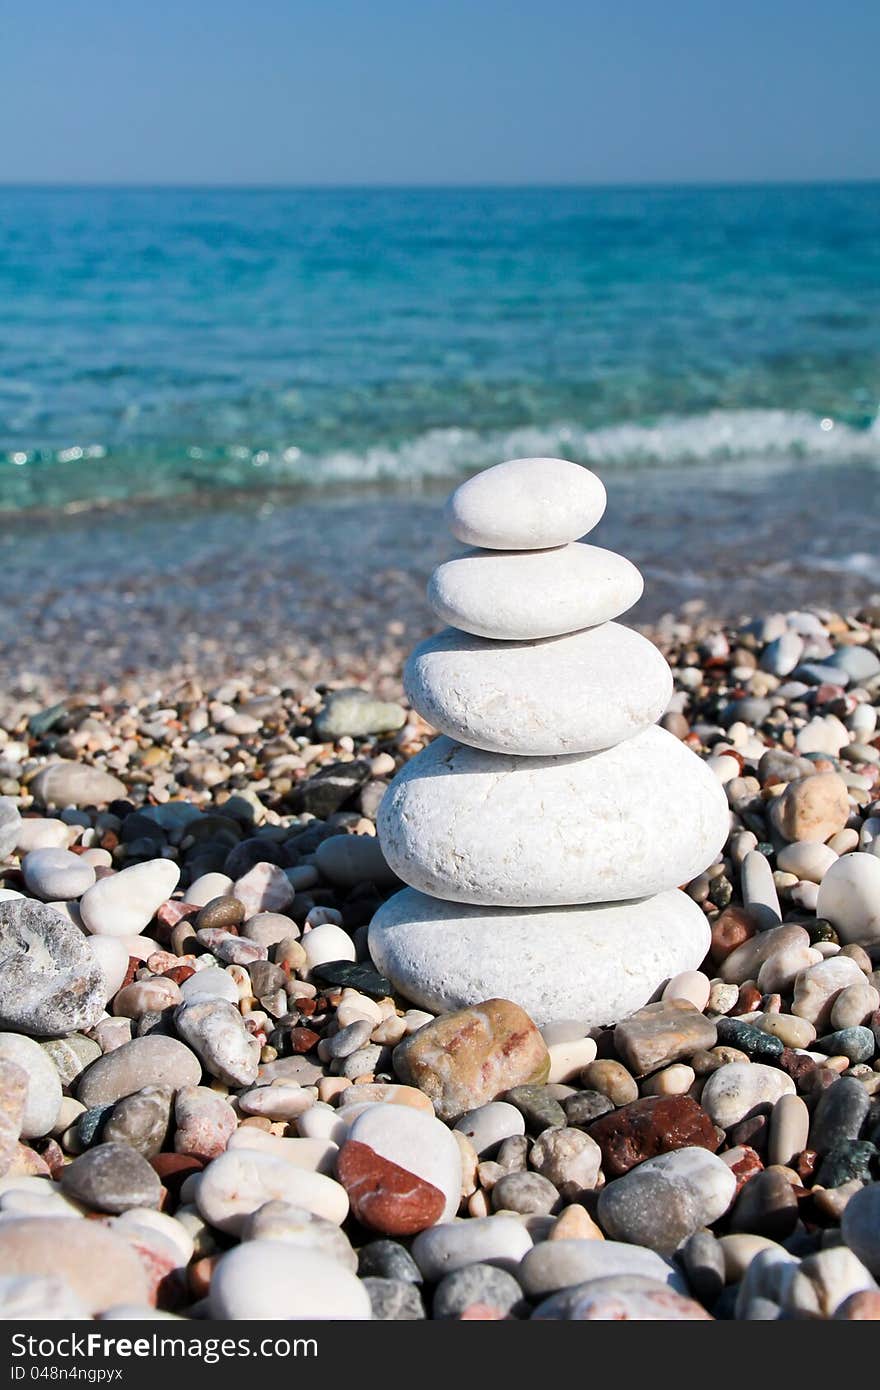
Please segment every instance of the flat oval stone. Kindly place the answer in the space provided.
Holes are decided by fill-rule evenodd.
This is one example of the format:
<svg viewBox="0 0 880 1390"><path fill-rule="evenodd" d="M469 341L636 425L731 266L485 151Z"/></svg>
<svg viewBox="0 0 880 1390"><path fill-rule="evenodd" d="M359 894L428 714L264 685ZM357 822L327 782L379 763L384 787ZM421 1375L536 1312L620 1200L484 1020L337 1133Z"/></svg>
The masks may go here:
<svg viewBox="0 0 880 1390"><path fill-rule="evenodd" d="M246 1242L225 1253L218 1261L211 1278L209 1301L211 1318L223 1320L327 1320L371 1320L372 1314L369 1293L360 1280L336 1260L310 1250L305 1258L298 1246L277 1240L259 1239Z"/></svg>
<svg viewBox="0 0 880 1390"><path fill-rule="evenodd" d="M504 1139L525 1133L525 1123L521 1112L514 1106L502 1101L493 1101L470 1110L461 1115L454 1128L465 1135L472 1143L479 1158L491 1158Z"/></svg>
<svg viewBox="0 0 880 1390"><path fill-rule="evenodd" d="M162 1195L162 1183L144 1156L126 1143L109 1142L96 1145L63 1169L61 1183L64 1192L92 1210L115 1214L134 1208L158 1208Z"/></svg>
<svg viewBox="0 0 880 1390"><path fill-rule="evenodd" d="M690 881L711 864L728 836L730 820L725 792L709 768L671 734L653 726L611 749L575 757L522 759L473 749L441 736L408 763L394 779L381 803L377 825L385 857L398 876L413 887L448 902L524 907L607 902L648 896ZM676 969L696 967L700 958Z"/></svg>
<svg viewBox="0 0 880 1390"><path fill-rule="evenodd" d="M249 1148L226 1151L207 1165L199 1179L195 1197L196 1204L206 1223L221 1231L240 1236L249 1217L269 1201L283 1201L341 1225L348 1213L349 1204L344 1187L329 1177L298 1166L274 1154Z"/></svg>
<svg viewBox="0 0 880 1390"><path fill-rule="evenodd" d="M830 921L842 943L858 942L862 943L880 941L880 856L867 852L856 852L842 856L828 868L820 884L816 910L817 916Z"/></svg>
<svg viewBox="0 0 880 1390"><path fill-rule="evenodd" d="M504 1320L527 1316L528 1308L516 1279L503 1269L487 1263L474 1263L443 1277L435 1290L432 1305L432 1318L436 1320L453 1319L460 1320L468 1315L482 1319Z"/></svg>
<svg viewBox="0 0 880 1390"><path fill-rule="evenodd" d="M32 1216L18 1216L13 1220L0 1222L0 1267L7 1276L60 1276L93 1314L124 1302L145 1305L150 1301L147 1274L141 1259L129 1243L98 1222L59 1216L49 1219Z"/></svg>
<svg viewBox="0 0 880 1390"><path fill-rule="evenodd" d="M562 1291L541 1302L531 1314L532 1320L660 1321L711 1320L711 1315L697 1302L654 1280L635 1275L595 1279Z"/></svg>
<svg viewBox="0 0 880 1390"><path fill-rule="evenodd" d="M518 1271L518 1279L526 1293L534 1299L592 1280L621 1275L639 1275L656 1280L682 1293L688 1292L683 1275L673 1264L651 1249L614 1240L574 1239L541 1242L525 1255Z"/></svg>
<svg viewBox="0 0 880 1390"><path fill-rule="evenodd" d="M769 1110L783 1095L795 1093L795 1084L786 1073L776 1068L759 1063L734 1063L721 1066L708 1077L701 1094L701 1105L715 1123L725 1129L762 1110Z"/></svg>
<svg viewBox="0 0 880 1390"><path fill-rule="evenodd" d="M177 884L180 874L178 865L167 859L155 859L134 865L102 879L86 892L80 901L80 910L83 923L89 932L100 935L121 936L139 935L152 919L160 905L169 898Z"/></svg>
<svg viewBox="0 0 880 1390"><path fill-rule="evenodd" d="M347 1191L353 1212L363 1224L390 1236L412 1234L454 1217L461 1194L461 1159L459 1146L444 1123L408 1106L373 1105L364 1110L352 1123L337 1160L337 1176Z"/></svg>
<svg viewBox="0 0 880 1390"><path fill-rule="evenodd" d="M164 1086L175 1091L183 1087L199 1085L202 1074L201 1063L192 1051L181 1042L173 1038L157 1034L137 1038L98 1058L80 1077L76 1096L88 1108L113 1102L149 1085Z"/></svg>
<svg viewBox="0 0 880 1390"><path fill-rule="evenodd" d="M514 1271L524 1256L533 1246L532 1237L522 1223L504 1216L493 1216L441 1224L421 1232L413 1241L411 1252L424 1278L431 1283L438 1282L443 1276L478 1262Z"/></svg>
<svg viewBox="0 0 880 1390"><path fill-rule="evenodd" d="M428 600L437 616L452 627L471 634L501 641L528 641L578 631L616 618L638 602L645 586L639 570L627 558L596 546L574 542L553 549L510 553L476 550L442 563L434 571L428 583Z"/></svg>
<svg viewBox="0 0 880 1390"><path fill-rule="evenodd" d="M540 1028L555 1022L578 1021L585 1029L618 1021L644 1005L667 978L701 964L709 944L710 929L704 913L685 893L673 891L640 901L588 907L527 910L454 906L408 888L389 899L374 916L367 935L373 960L401 994L423 1008L440 1013L499 997L518 1003Z"/></svg>
<svg viewBox="0 0 880 1390"><path fill-rule="evenodd" d="M62 1104L62 1090L59 1075L51 1059L39 1044L31 1038L16 1033L2 1032L0 1036L0 1065L11 1063L22 1069L27 1077L27 1091L21 1123L21 1135L26 1139L42 1137L50 1132L54 1126Z"/></svg>
<svg viewBox="0 0 880 1390"><path fill-rule="evenodd" d="M81 857L61 848L35 849L25 856L22 866L25 881L30 893L46 902L57 900L65 901L80 898L95 882L95 869Z"/></svg>
<svg viewBox="0 0 880 1390"><path fill-rule="evenodd" d="M541 757L586 753L611 747L655 723L667 707L673 688L671 669L656 647L641 634L613 622L567 635L524 643L493 641L448 628L417 646L405 665L404 684L410 703L434 728L466 745L496 753Z"/></svg>
<svg viewBox="0 0 880 1390"><path fill-rule="evenodd" d="M446 519L454 536L467 545L496 550L535 550L561 545L581 537L595 526L605 510L606 494L601 480L589 470L569 461L552 458L525 458L503 462L474 475L456 488L446 504Z"/></svg>
<svg viewBox="0 0 880 1390"><path fill-rule="evenodd" d="M85 943L82 933L52 908L32 900L21 899L0 902L0 1026L37 1036L61 1034L93 1026L101 1015L106 996L103 971Z"/></svg>
<svg viewBox="0 0 880 1390"><path fill-rule="evenodd" d="M598 1205L598 1220L610 1238L645 1246L670 1257L681 1243L701 1227L708 1226L726 1212L733 1201L737 1185L735 1175L723 1160L702 1147L687 1147L647 1160L601 1190Z"/></svg>
<svg viewBox="0 0 880 1390"><path fill-rule="evenodd" d="M29 785L29 790L38 804L62 807L75 806L103 805L127 796L126 787L119 779L99 768L78 762L59 760L40 769Z"/></svg>

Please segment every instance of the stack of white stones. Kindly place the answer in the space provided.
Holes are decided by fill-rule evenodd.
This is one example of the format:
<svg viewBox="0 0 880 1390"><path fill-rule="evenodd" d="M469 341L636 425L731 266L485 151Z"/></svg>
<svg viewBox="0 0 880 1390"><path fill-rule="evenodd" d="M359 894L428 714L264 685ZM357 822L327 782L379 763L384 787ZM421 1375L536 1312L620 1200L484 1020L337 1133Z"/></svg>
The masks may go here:
<svg viewBox="0 0 880 1390"><path fill-rule="evenodd" d="M669 977L700 964L709 945L709 929L703 911L679 888L711 865L729 833L729 813L721 783L692 751L655 724L668 705L673 683L667 664L649 640L612 620L636 603L644 586L639 570L618 554L577 541L598 522L605 508L605 487L591 471L562 459L519 459L490 468L460 485L446 510L453 535L474 549L437 567L428 586L433 610L451 626L418 646L407 663L404 684L413 707L442 734L405 766L390 785L379 811L378 832L387 861L408 887L386 902L372 921L368 940L374 961L403 995L429 1010L443 1011L499 996L517 1002L539 1023L591 1027L616 1021L645 1004Z"/></svg>

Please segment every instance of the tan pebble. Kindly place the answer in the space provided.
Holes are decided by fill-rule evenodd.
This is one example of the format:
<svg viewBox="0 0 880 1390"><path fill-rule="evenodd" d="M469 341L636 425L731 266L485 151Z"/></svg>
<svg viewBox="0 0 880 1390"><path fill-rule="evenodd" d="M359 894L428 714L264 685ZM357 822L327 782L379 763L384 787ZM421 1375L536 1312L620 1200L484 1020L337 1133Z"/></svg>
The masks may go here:
<svg viewBox="0 0 880 1390"><path fill-rule="evenodd" d="M712 980L709 997L706 1008L707 1014L727 1015L738 1002L739 992L738 986L718 980Z"/></svg>
<svg viewBox="0 0 880 1390"><path fill-rule="evenodd" d="M836 1188L830 1189L815 1185L811 1190L813 1200L819 1210L831 1217L834 1221L839 1221L842 1214L850 1199L858 1192L862 1191L863 1185L859 1179L853 1179Z"/></svg>
<svg viewBox="0 0 880 1390"><path fill-rule="evenodd" d="M687 971L679 974L671 979L664 989L662 995L662 1000L677 999L683 999L691 1003L702 1012L707 1006L711 991L711 983L707 976L699 971Z"/></svg>
<svg viewBox="0 0 880 1390"><path fill-rule="evenodd" d="M844 957L848 957L856 961L860 968L866 975L870 976L873 969L871 958L866 950L860 945L856 943L849 943L841 947L840 955Z"/></svg>
<svg viewBox="0 0 880 1390"><path fill-rule="evenodd" d="M351 1103L380 1102L390 1104L407 1106L421 1110L430 1115L434 1115L434 1108L429 1097L415 1087L394 1083L368 1083L363 1086L357 1086L340 1097L340 1105L344 1106Z"/></svg>
<svg viewBox="0 0 880 1390"><path fill-rule="evenodd" d="M467 1207L468 1213L471 1217L479 1219L488 1216L491 1210L489 1198L486 1192L482 1189L478 1189L468 1198Z"/></svg>
<svg viewBox="0 0 880 1390"><path fill-rule="evenodd" d="M826 843L837 855L842 855L857 849L859 845L859 832L853 829L845 828L832 836Z"/></svg>
<svg viewBox="0 0 880 1390"><path fill-rule="evenodd" d="M788 1094L781 1097L774 1105L770 1115L768 1158L773 1165L790 1164L807 1146L810 1124L810 1111L800 1096Z"/></svg>
<svg viewBox="0 0 880 1390"><path fill-rule="evenodd" d="M74 1125L79 1116L85 1112L86 1107L78 1100L71 1096L63 1096L55 1125L50 1132L54 1138L59 1138L72 1125Z"/></svg>
<svg viewBox="0 0 880 1390"><path fill-rule="evenodd" d="M613 1060L603 1059L592 1062L585 1067L581 1074L581 1082L584 1088L596 1090L607 1097L618 1107L638 1099L638 1087L634 1079L622 1064Z"/></svg>
<svg viewBox="0 0 880 1390"><path fill-rule="evenodd" d="M576 1078L582 1069L596 1059L597 1047L595 1040L590 1037L551 1045L548 1048L550 1059L550 1068L547 1082L553 1084L567 1082Z"/></svg>
<svg viewBox="0 0 880 1390"><path fill-rule="evenodd" d="M738 1233L720 1237L719 1242L722 1248L725 1264L725 1280L727 1284L739 1282L754 1257L763 1250L770 1249L780 1252L784 1259L787 1253L778 1243L760 1235L744 1233Z"/></svg>
<svg viewBox="0 0 880 1390"><path fill-rule="evenodd" d="M318 1080L317 1087L319 1100L326 1103L331 1101L353 1085L350 1079L341 1077L323 1077Z"/></svg>
<svg viewBox="0 0 880 1390"><path fill-rule="evenodd" d="M395 1045L402 1040L406 1033L406 1025L404 1019L395 1015L387 1018L370 1034L370 1042L386 1045Z"/></svg>
<svg viewBox="0 0 880 1390"><path fill-rule="evenodd" d="M605 1240L604 1234L585 1208L579 1204L575 1203L564 1208L547 1236L549 1241L574 1239Z"/></svg>
<svg viewBox="0 0 880 1390"><path fill-rule="evenodd" d="M690 1066L682 1063L677 1063L665 1068L641 1083L640 1091L643 1096L655 1096L684 1094L688 1092L696 1080L694 1069Z"/></svg>
<svg viewBox="0 0 880 1390"><path fill-rule="evenodd" d="M824 1065L831 1070L841 1074L847 1070L850 1065L850 1061L848 1057L841 1055L824 1058Z"/></svg>
<svg viewBox="0 0 880 1390"><path fill-rule="evenodd" d="M461 1159L462 1181L461 1194L463 1202L468 1199L477 1191L477 1178L478 1156L474 1147L467 1135L454 1128L451 1132L459 1147Z"/></svg>

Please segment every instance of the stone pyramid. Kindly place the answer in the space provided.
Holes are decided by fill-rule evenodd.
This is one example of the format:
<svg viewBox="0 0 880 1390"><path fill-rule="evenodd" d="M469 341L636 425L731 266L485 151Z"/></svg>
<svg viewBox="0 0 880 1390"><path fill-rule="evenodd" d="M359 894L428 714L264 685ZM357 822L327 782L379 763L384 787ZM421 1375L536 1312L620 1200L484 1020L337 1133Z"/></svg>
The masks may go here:
<svg viewBox="0 0 880 1390"><path fill-rule="evenodd" d="M384 855L407 887L384 904L370 924L369 943L373 960L404 997L439 1012L498 996L518 1002L538 1023L590 1027L615 1022L645 1004L669 977L699 965L708 949L709 927L702 911L680 888L714 862L728 834L729 812L720 781L690 749L655 724L667 707L673 683L666 661L646 638L614 621L637 601L644 585L638 569L621 556L578 540L597 524L605 508L605 488L589 469L558 459L518 459L489 468L456 488L446 508L452 534L473 549L438 566L428 584L431 607L449 626L417 647L405 667L405 686L412 705L441 735L405 766L390 785L379 810L378 829Z"/></svg>

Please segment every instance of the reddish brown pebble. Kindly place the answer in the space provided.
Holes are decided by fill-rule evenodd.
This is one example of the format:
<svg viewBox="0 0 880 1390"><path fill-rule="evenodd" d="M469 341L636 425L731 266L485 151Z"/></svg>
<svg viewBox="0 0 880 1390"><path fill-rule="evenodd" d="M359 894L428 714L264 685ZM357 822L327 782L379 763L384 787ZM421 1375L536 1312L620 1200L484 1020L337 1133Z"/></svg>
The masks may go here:
<svg viewBox="0 0 880 1390"><path fill-rule="evenodd" d="M179 985L196 973L192 966L177 966L163 972L163 977L171 980Z"/></svg>
<svg viewBox="0 0 880 1390"><path fill-rule="evenodd" d="M213 1273L219 1256L206 1256L192 1262L188 1267L187 1271L189 1290L194 1299L204 1298L208 1294Z"/></svg>
<svg viewBox="0 0 880 1390"><path fill-rule="evenodd" d="M169 900L160 906L155 915L159 923L166 927L173 927L181 921L198 914L201 909L197 905Z"/></svg>
<svg viewBox="0 0 880 1390"><path fill-rule="evenodd" d="M732 1147L747 1146L761 1153L765 1149L768 1137L768 1116L764 1114L755 1114L729 1127L727 1131L728 1144Z"/></svg>
<svg viewBox="0 0 880 1390"><path fill-rule="evenodd" d="M723 910L711 928L710 958L715 965L719 965L738 947L755 935L757 928L755 921L745 909L739 907L731 906Z"/></svg>
<svg viewBox="0 0 880 1390"><path fill-rule="evenodd" d="M719 1145L719 1137L713 1122L699 1104L686 1094L638 1099L601 1117L590 1126L588 1134L602 1149L604 1171L608 1177L620 1176L645 1160L676 1149L688 1147L701 1147L715 1153Z"/></svg>
<svg viewBox="0 0 880 1390"><path fill-rule="evenodd" d="M185 1179L192 1174L202 1171L204 1164L202 1160L191 1155L175 1153L160 1153L151 1160L151 1165L171 1195L176 1196Z"/></svg>
<svg viewBox="0 0 880 1390"><path fill-rule="evenodd" d="M812 1150L806 1149L796 1156L796 1172L803 1182L805 1182L812 1177L818 1164L819 1158L818 1154Z"/></svg>
<svg viewBox="0 0 880 1390"><path fill-rule="evenodd" d="M789 1048L785 1048L776 1060L778 1067L791 1077L800 1093L808 1084L808 1080L817 1069L817 1063L811 1058L796 1052Z"/></svg>
<svg viewBox="0 0 880 1390"><path fill-rule="evenodd" d="M736 1146L736 1159L728 1164L737 1180L737 1185L734 1197L738 1196L742 1189L750 1179L763 1170L764 1166L757 1152L752 1148L746 1145ZM726 1160L734 1155L721 1155Z"/></svg>
<svg viewBox="0 0 880 1390"><path fill-rule="evenodd" d="M309 1028L301 1027L294 1027L289 1034L291 1048L293 1052L299 1054L309 1052L315 1048L320 1040L320 1035Z"/></svg>
<svg viewBox="0 0 880 1390"><path fill-rule="evenodd" d="M379 1155L370 1146L349 1138L340 1151L337 1163L337 1178L347 1190L353 1212L362 1223L388 1235L411 1235L434 1225L442 1216L446 1203L444 1194L436 1187Z"/></svg>
<svg viewBox="0 0 880 1390"><path fill-rule="evenodd" d="M730 1012L731 1017L735 1017L745 1013L753 1012L759 1008L762 995L753 982L748 981L740 986L738 1001Z"/></svg>
<svg viewBox="0 0 880 1390"><path fill-rule="evenodd" d="M129 962L126 974L120 986L120 990L133 982L139 969L141 968L141 963L137 957L129 957Z"/></svg>
<svg viewBox="0 0 880 1390"><path fill-rule="evenodd" d="M41 1149L41 1156L54 1180L58 1178L65 1164L65 1155L56 1140L50 1138L42 1142Z"/></svg>

